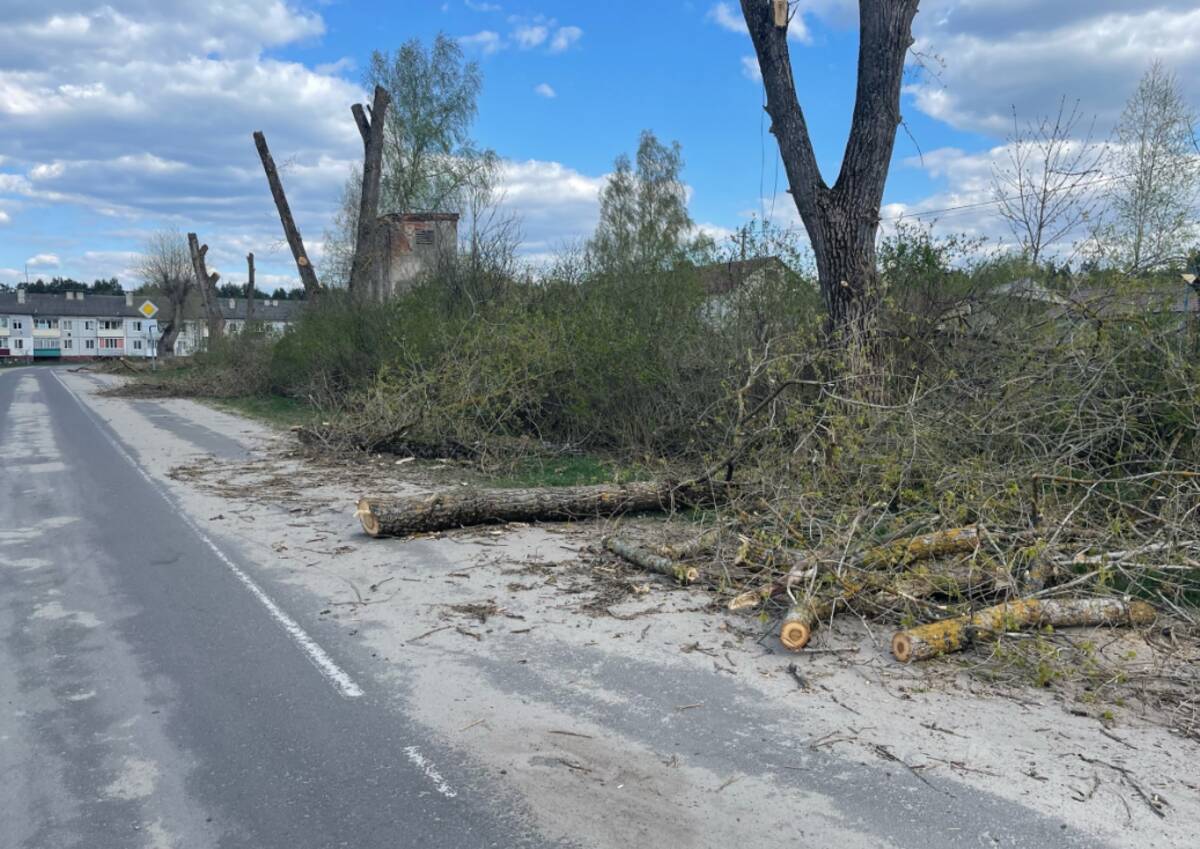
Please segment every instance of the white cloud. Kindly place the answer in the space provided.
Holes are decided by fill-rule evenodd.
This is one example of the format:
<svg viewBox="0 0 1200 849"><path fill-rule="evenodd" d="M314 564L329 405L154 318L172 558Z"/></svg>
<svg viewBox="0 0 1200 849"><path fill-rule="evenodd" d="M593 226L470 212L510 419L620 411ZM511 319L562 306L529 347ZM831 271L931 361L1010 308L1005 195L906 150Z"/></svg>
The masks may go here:
<svg viewBox="0 0 1200 849"><path fill-rule="evenodd" d="M535 93L544 98L552 99L557 97L557 93L553 87L547 83L544 82L537 85L534 89Z"/></svg>
<svg viewBox="0 0 1200 849"><path fill-rule="evenodd" d="M841 5L835 0L831 3L818 0L814 2L801 2L795 6L789 23L788 32L789 39L803 43L809 43L811 39L804 17L804 11L816 11L827 12L830 7L837 7ZM705 17L727 31L748 35L749 31L741 11L728 2L719 2L710 8Z"/></svg>
<svg viewBox="0 0 1200 849"><path fill-rule="evenodd" d="M557 29L551 42L550 47L551 52L558 53L566 51L581 38L583 34L583 30L576 26L565 26Z"/></svg>
<svg viewBox="0 0 1200 849"><path fill-rule="evenodd" d="M11 222L11 216L4 210L0 209L0 225L7 224Z"/></svg>
<svg viewBox="0 0 1200 849"><path fill-rule="evenodd" d="M507 160L502 164L500 180L504 210L520 215L524 240L522 250L527 256L544 257L566 244L576 242L593 232L599 217L599 197L608 175L589 176L560 163L534 160L522 161Z"/></svg>
<svg viewBox="0 0 1200 849"><path fill-rule="evenodd" d="M721 27L732 32L748 34L749 31L744 18L740 12L734 10L730 3L720 1L709 10L707 17Z"/></svg>
<svg viewBox="0 0 1200 849"><path fill-rule="evenodd" d="M485 2L476 2L473 0L464 0L464 5L470 10L483 13L493 13L502 11L502 7L498 4Z"/></svg>
<svg viewBox="0 0 1200 849"><path fill-rule="evenodd" d="M60 267L60 261L58 256L54 254L43 253L31 257L26 260L26 264L32 269L51 269Z"/></svg>
<svg viewBox="0 0 1200 849"><path fill-rule="evenodd" d="M741 60L743 75L748 79L758 82L762 81L762 75L757 56L753 55L744 55Z"/></svg>
<svg viewBox="0 0 1200 849"><path fill-rule="evenodd" d="M513 32L512 37L519 48L525 50L532 49L544 43L549 36L549 31L546 26L536 25L518 26Z"/></svg>
<svg viewBox="0 0 1200 849"><path fill-rule="evenodd" d="M1137 4L1119 0L1064 0L1051 4L1028 0L927 0L915 22L918 51L938 56L944 65L936 76L924 76L905 89L923 112L960 128L1002 135L1008 125L1013 104L1028 119L1052 111L1061 97L1081 98L1083 112L1098 115L1102 129L1112 125L1136 81L1155 57L1175 70L1189 98L1200 99L1200 9L1193 0L1146 0Z"/></svg>
<svg viewBox="0 0 1200 849"><path fill-rule="evenodd" d="M458 42L468 48L478 49L483 55L492 55L505 47L502 37L496 31L484 30L472 35L460 37Z"/></svg>

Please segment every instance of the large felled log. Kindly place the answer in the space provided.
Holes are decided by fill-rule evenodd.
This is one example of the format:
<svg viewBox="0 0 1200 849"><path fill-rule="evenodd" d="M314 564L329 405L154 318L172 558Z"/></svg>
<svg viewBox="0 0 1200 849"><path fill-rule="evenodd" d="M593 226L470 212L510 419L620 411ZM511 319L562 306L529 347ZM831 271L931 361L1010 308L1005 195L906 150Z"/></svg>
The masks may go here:
<svg viewBox="0 0 1200 849"><path fill-rule="evenodd" d="M670 559L656 554L629 541L614 537L609 537L604 540L605 548L625 560L643 569L674 578L681 584L691 584L699 579L700 573L696 567L686 566Z"/></svg>
<svg viewBox="0 0 1200 849"><path fill-rule="evenodd" d="M614 516L626 513L659 511L711 503L719 493L711 485L658 482L638 482L623 484L508 490L462 490L384 501L367 498L359 500L357 513L365 531L373 537L413 535L469 526L513 521L566 520Z"/></svg>
<svg viewBox="0 0 1200 849"><path fill-rule="evenodd" d="M924 660L943 654L959 651L975 639L994 637L1003 633L1047 626L1059 627L1109 625L1143 625L1152 623L1156 615L1154 608L1143 602L1108 598L1047 600L1025 599L994 606L970 615L938 621L897 632L892 638L892 651L897 660L904 662Z"/></svg>

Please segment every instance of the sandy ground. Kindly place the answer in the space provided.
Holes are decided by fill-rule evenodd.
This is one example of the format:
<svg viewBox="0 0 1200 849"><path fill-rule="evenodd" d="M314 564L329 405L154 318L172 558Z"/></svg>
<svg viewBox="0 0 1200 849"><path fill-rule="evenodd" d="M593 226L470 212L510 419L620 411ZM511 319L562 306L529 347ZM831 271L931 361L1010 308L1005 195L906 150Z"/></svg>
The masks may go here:
<svg viewBox="0 0 1200 849"><path fill-rule="evenodd" d="M888 635L850 622L801 655L789 654L752 619L713 611L704 593L674 589L658 578L638 577L635 590L607 603L604 586L577 557L599 532L588 525L492 528L408 541L373 541L360 532L353 505L361 494L418 491L393 461L341 472L308 464L291 450L291 439L260 424L186 400L136 401L95 394L115 378L63 373L65 383L120 433L123 442L206 531L241 551L273 585L286 587L297 617L334 624L346 649L368 657L377 686L386 687L477 773L480 792L493 792L546 835L589 847L766 845L795 837L842 846L1047 846L1196 847L1200 824L1200 745L1120 709L1113 725L1075 714L1053 691L987 689L955 662L900 668L886 651Z"/></svg>

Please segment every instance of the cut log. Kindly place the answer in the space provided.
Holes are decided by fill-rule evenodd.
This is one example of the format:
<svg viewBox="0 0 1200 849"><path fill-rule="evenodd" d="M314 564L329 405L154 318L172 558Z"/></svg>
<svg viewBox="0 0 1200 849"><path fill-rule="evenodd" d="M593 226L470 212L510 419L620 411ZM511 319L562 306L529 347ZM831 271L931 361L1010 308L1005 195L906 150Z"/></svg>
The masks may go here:
<svg viewBox="0 0 1200 849"><path fill-rule="evenodd" d="M780 640L785 647L793 651L800 651L810 642L813 629L821 619L827 616L831 609L832 603L807 599L797 603L785 617L780 630Z"/></svg>
<svg viewBox="0 0 1200 849"><path fill-rule="evenodd" d="M918 661L961 650L976 639L995 637L1003 633L1048 626L1057 627L1109 625L1143 625L1152 623L1156 615L1154 608L1145 602L1108 598L1047 600L1025 599L994 606L970 615L938 621L897 632L892 638L892 652L899 662Z"/></svg>
<svg viewBox="0 0 1200 849"><path fill-rule="evenodd" d="M560 521L614 516L626 513L670 510L679 507L712 504L722 492L713 486L695 483L638 482L627 484L509 490L462 490L386 501L364 498L358 502L358 515L365 531L372 537L401 536L434 532L469 526L517 521Z"/></svg>
<svg viewBox="0 0 1200 849"><path fill-rule="evenodd" d="M974 526L937 531L870 549L859 558L860 564L867 568L882 568L907 564L921 560L976 551L984 537L983 529Z"/></svg>
<svg viewBox="0 0 1200 849"><path fill-rule="evenodd" d="M921 560L976 551L983 538L983 529L971 526L940 531L903 540L870 549L850 560L848 566L875 569L907 565ZM743 562L756 556L770 556L770 562L790 567L788 574L769 583L742 593L729 602L728 609L732 611L753 608L771 599L786 593L799 582L811 578L817 567L817 561L800 553L784 549L767 549L747 540L738 556Z"/></svg>
<svg viewBox="0 0 1200 849"><path fill-rule="evenodd" d="M675 560L687 560L708 554L714 550L720 539L720 529L715 527L709 529L696 538L677 544L664 544L655 546L654 553Z"/></svg>
<svg viewBox="0 0 1200 849"><path fill-rule="evenodd" d="M605 548L625 560L643 569L674 578L681 584L691 584L699 580L700 574L697 568L678 563L666 557L660 556L629 541L614 537L607 537L604 541Z"/></svg>

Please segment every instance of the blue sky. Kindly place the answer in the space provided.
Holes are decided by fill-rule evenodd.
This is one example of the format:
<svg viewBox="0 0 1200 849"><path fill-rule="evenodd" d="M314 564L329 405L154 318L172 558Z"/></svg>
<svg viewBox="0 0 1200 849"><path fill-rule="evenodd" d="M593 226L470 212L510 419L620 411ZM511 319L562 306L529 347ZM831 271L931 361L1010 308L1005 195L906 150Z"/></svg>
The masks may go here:
<svg viewBox="0 0 1200 849"><path fill-rule="evenodd" d="M289 285L294 276L249 134L266 130L310 250L318 255L346 173L361 151L348 106L363 97L359 77L371 51L446 31L480 62L485 80L475 137L504 158L508 206L524 219L525 253L535 259L588 234L595 221L596 198L616 154L632 150L643 128L683 144L693 219L718 235L773 207L780 225L797 223L771 137L766 134L749 38L740 30L738 4L691 0L611 0L607 2L440 0L230 0L210 5L136 0L0 0L0 283L30 276L130 277L146 234L161 227L198 231L227 280L241 279L244 253L255 251L264 281ZM941 57L940 72L910 78L902 104L909 132L899 134L884 215L914 214L987 200L991 162L1001 155L1012 108L1030 119L1053 108L1060 97L1078 98L1104 133L1151 58L1160 57L1179 74L1190 98L1199 95L1200 13L1193 0L924 0L915 27L919 50ZM852 107L855 74L857 4L851 0L799 0L792 47L799 92L827 178L836 174ZM940 217L938 226L1001 239L1007 234L990 208L974 208Z"/></svg>

